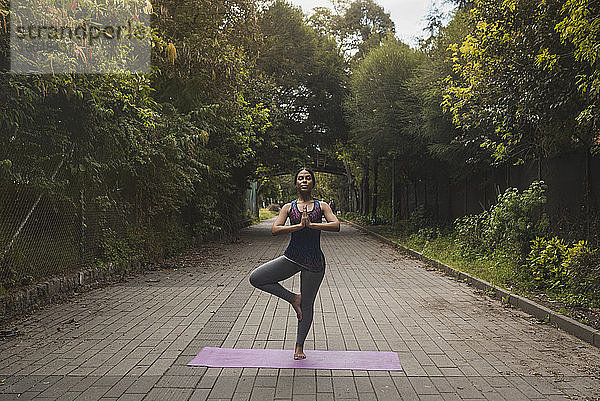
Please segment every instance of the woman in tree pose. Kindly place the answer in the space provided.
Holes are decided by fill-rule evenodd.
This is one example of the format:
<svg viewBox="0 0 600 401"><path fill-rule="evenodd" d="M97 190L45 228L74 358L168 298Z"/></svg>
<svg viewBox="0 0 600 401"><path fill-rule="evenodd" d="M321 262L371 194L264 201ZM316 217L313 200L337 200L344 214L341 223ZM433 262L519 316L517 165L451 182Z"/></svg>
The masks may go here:
<svg viewBox="0 0 600 401"><path fill-rule="evenodd" d="M291 240L283 255L258 267L250 274L249 281L254 286L290 302L296 312L298 320L297 340L295 348L294 359L302 359L306 358L303 348L304 342L313 320L314 302L325 272L325 259L320 246L320 237L321 231L340 231L340 223L328 204L313 198L312 193L315 183L315 177L313 172L306 168L301 168L295 175L294 182L299 194L298 199L284 205L272 226L272 235L291 233ZM278 283L301 271L301 283L300 294L295 294ZM288 216L290 220L290 225L285 227L285 223ZM322 215L328 222L322 223Z"/></svg>

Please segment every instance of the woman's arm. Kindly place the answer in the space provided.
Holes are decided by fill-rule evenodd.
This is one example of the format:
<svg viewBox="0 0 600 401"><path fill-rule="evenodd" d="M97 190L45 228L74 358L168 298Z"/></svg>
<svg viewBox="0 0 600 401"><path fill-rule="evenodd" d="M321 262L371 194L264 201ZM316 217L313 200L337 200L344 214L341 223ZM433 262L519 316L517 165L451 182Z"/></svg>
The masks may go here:
<svg viewBox="0 0 600 401"><path fill-rule="evenodd" d="M339 232L340 230L340 225L339 221L331 209L331 207L325 202L319 202L324 216L328 223L313 223L309 221L308 226L309 228L314 229L326 231L330 231Z"/></svg>
<svg viewBox="0 0 600 401"><path fill-rule="evenodd" d="M281 234L290 233L301 229L305 226L301 223L295 225L285 226L285 222L288 216L289 211L292 203L286 203L282 208L278 216L274 222L272 226L272 235L277 235Z"/></svg>

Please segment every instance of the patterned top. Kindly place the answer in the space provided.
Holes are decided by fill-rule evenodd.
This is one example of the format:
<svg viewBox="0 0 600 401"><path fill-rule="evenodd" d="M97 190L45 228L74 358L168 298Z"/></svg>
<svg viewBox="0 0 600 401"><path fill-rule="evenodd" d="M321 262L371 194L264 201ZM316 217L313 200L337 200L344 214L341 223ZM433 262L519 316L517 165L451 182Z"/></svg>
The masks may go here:
<svg viewBox="0 0 600 401"><path fill-rule="evenodd" d="M300 230L292 232L290 242L284 253L285 256L309 271L316 272L322 271L325 267L325 260L324 255L320 247L320 240L321 230L312 229L308 227L305 227ZM311 222L319 224L322 220L322 211L318 201L315 198L313 209L307 213ZM292 225L301 223L302 212L297 208L296 200L293 200L288 216Z"/></svg>

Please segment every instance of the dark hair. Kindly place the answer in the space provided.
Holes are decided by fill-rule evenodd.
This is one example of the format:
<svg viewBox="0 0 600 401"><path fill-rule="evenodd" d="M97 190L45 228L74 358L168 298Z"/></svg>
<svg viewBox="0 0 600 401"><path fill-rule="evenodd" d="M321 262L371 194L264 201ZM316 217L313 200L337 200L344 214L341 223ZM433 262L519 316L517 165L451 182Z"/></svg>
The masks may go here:
<svg viewBox="0 0 600 401"><path fill-rule="evenodd" d="M303 168L298 169L294 176L293 186L295 187L296 185L298 176L301 171L306 170L311 176L313 183L313 190L316 184L316 181L314 173L311 169L305 167L301 167Z"/></svg>

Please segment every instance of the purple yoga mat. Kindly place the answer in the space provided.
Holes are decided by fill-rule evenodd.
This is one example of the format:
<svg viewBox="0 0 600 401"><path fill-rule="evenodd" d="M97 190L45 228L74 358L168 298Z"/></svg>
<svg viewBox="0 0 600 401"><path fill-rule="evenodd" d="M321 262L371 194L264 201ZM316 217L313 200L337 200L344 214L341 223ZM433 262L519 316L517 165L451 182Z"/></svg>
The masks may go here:
<svg viewBox="0 0 600 401"><path fill-rule="evenodd" d="M187 365L192 366L223 367L273 368L335 369L358 370L402 370L397 353L393 352L363 351L329 351L305 350L306 359L300 360L293 360L293 350L261 349L240 349L209 347L205 347Z"/></svg>

